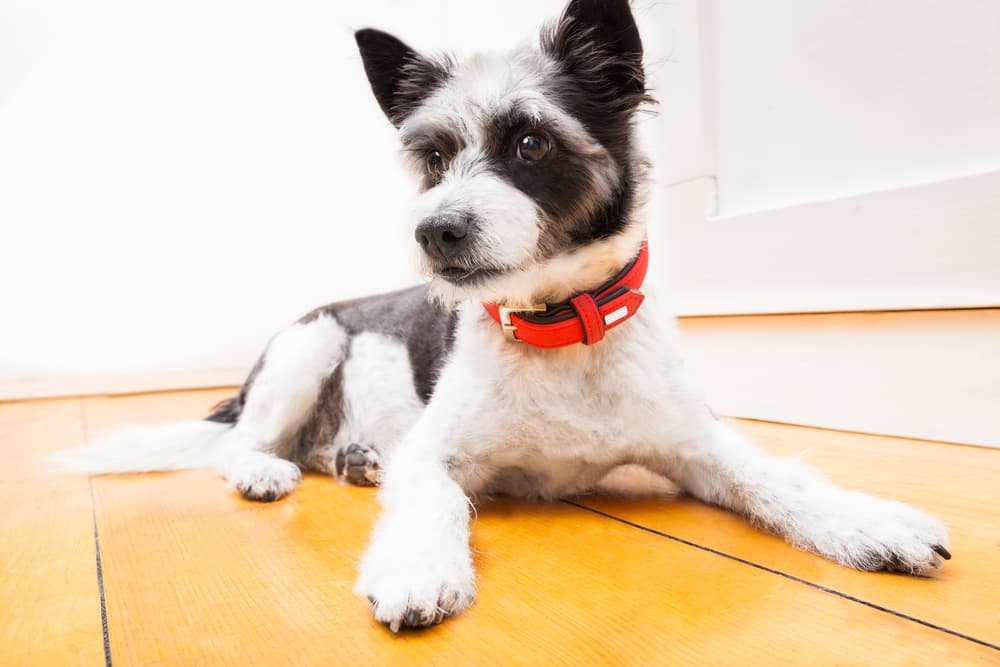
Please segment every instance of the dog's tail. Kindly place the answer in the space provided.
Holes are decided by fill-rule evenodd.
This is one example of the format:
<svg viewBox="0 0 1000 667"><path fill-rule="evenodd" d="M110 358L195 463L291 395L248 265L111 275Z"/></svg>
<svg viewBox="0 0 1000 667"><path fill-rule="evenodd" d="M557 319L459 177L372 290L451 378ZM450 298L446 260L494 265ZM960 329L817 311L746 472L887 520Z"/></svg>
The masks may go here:
<svg viewBox="0 0 1000 667"><path fill-rule="evenodd" d="M137 426L125 427L87 444L58 451L45 458L53 465L63 470L91 474L161 471L209 467L215 467L223 455L227 435L233 427L231 423L204 420L179 422L160 426Z"/></svg>

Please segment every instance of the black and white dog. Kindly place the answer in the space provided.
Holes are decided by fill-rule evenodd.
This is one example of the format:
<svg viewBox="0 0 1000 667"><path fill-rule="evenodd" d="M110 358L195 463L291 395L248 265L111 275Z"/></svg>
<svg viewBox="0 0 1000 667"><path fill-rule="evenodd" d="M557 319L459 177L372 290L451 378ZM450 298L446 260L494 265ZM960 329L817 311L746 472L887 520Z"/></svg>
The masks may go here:
<svg viewBox="0 0 1000 667"><path fill-rule="evenodd" d="M501 54L482 54L465 61L427 58L389 34L365 28L355 35L376 100L395 127L421 186L414 232L429 285L319 308L274 337L238 394L204 421L124 432L60 455L64 465L95 473L215 466L246 498L272 502L293 491L302 469L318 470L355 484L380 484L384 509L360 568L356 591L371 598L374 615L393 630L433 624L472 605L477 591L469 544L470 498L491 493L554 499L587 492L621 464L641 465L708 503L731 509L803 548L857 569L926 573L948 557L946 530L940 522L904 504L841 489L798 462L771 457L714 418L684 373L671 321L643 286L647 254L642 206L646 163L635 143L635 114L647 101L640 38L627 0L572 0L559 20L543 31L538 47Z"/></svg>

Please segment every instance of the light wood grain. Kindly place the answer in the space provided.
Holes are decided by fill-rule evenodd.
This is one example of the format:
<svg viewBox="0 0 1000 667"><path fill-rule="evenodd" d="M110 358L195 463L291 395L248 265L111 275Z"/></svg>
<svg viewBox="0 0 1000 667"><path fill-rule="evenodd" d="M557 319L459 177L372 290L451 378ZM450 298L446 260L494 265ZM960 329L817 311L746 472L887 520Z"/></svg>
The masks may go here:
<svg viewBox="0 0 1000 667"><path fill-rule="evenodd" d="M38 456L58 447L82 442L85 436L79 399L0 405L0 539L0 665L104 665L104 655L99 590L97 580L93 515L89 480L76 476L54 475L44 467Z"/></svg>
<svg viewBox="0 0 1000 667"><path fill-rule="evenodd" d="M134 424L151 424L190 419L201 419L209 415L217 404L235 395L239 388L231 386L211 389L170 391L152 394L143 394L120 396L89 396L81 398L89 439L98 437L117 427Z"/></svg>
<svg viewBox="0 0 1000 667"><path fill-rule="evenodd" d="M301 488L285 501L268 505L245 502L208 471L95 478L113 658L117 664L670 664L997 664L999 652L758 569L562 504L534 504L498 501L481 506L473 530L481 597L471 612L428 631L394 636L371 620L367 602L351 593L356 566L378 509L372 490L342 486L322 476L307 476ZM197 417L227 392L193 392L185 394L86 400L86 418L96 432L116 422ZM760 543L779 554L800 554L736 523L737 542ZM947 598L948 580L927 582L899 577L901 599L934 586ZM717 513L681 504L677 522L717 520ZM965 598L965 614L985 616L995 608L987 597ZM858 579L862 584L879 581L877 576Z"/></svg>
<svg viewBox="0 0 1000 667"><path fill-rule="evenodd" d="M806 654L816 663L865 664L876 655L880 664L912 664L925 660L956 664L996 658L990 650L744 566L689 549L566 506L497 503L481 508L474 532L482 596L471 612L424 633L393 636L372 621L365 601L350 593L357 559L377 510L371 492L337 486L325 479L309 478L296 499L263 510L225 496L203 476L187 475L182 481L200 489L183 496L165 475L148 484L105 482L100 495L114 659L127 664L415 664L743 664L747 655L757 655L771 663L795 664Z"/></svg>
<svg viewBox="0 0 1000 667"><path fill-rule="evenodd" d="M863 573L841 567L816 556L795 550L778 538L751 528L743 519L692 500L663 503L587 499L582 503L631 521L764 565L990 642L1000 646L1000 612L983 613L983 609L1000 610L1000 450L847 433L756 422L738 422L737 427L757 439L764 448L778 455L800 455L841 485L909 502L945 520L951 531L953 559L932 577L922 579L893 574Z"/></svg>

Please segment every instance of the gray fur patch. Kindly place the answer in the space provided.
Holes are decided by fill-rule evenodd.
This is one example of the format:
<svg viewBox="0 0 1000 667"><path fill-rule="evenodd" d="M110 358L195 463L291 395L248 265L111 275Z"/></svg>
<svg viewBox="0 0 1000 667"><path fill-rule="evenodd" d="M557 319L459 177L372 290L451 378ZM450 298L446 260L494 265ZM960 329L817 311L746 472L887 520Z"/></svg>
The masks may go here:
<svg viewBox="0 0 1000 667"><path fill-rule="evenodd" d="M312 312L300 321L308 323L323 313L331 314L351 335L363 332L374 332L395 338L403 342L407 348L417 394L425 404L431 397L440 370L452 346L457 315L453 312L444 310L428 301L428 288L423 285L399 291L332 304Z"/></svg>

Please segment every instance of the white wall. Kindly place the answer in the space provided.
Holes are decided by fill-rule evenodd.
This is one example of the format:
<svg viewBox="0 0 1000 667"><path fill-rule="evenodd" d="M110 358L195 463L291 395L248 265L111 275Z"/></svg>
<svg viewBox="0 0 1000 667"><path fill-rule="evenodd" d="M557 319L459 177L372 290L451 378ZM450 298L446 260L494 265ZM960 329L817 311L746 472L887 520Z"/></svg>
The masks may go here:
<svg viewBox="0 0 1000 667"><path fill-rule="evenodd" d="M1000 169L1000 4L994 0L846 0L833 2L710 0L708 21L717 148L720 215L730 215L944 180Z"/></svg>
<svg viewBox="0 0 1000 667"><path fill-rule="evenodd" d="M665 281L677 312L692 315L1000 306L1000 98L1000 4L991 0L845 0L825 3L790 0L705 0L694 3L679 58L695 76L673 76L667 94L685 109L676 131L668 128L665 143L678 178L660 182L653 191L654 218L667 264Z"/></svg>
<svg viewBox="0 0 1000 667"><path fill-rule="evenodd" d="M272 333L310 308L337 299L412 284L407 208L411 187L399 171L394 134L369 93L351 31L370 24L393 31L420 49L501 48L534 35L543 18L559 14L561 0L488 2L378 0L374 2L191 0L168 3L130 0L4 0L0 10L0 380L249 366ZM652 60L671 40L650 37ZM667 27L671 9L663 21L645 22Z"/></svg>
<svg viewBox="0 0 1000 667"><path fill-rule="evenodd" d="M681 324L687 361L706 389L710 404L719 414L828 428L955 442L1000 448L1000 420L996 419L1000 398L1000 309L686 318Z"/></svg>
<svg viewBox="0 0 1000 667"><path fill-rule="evenodd" d="M0 380L246 367L273 332L316 304L413 283L406 202L412 190L397 167L394 134L370 95L350 33L372 24L397 33L420 49L500 48L533 35L541 19L559 14L562 0L370 2L189 0L161 4L142 0L3 0L0 4ZM787 0L635 0L652 85L662 104L641 126L658 175L652 205L654 256L681 312L703 314L1000 304L1000 265L993 261L1000 225L995 181L1000 177L1000 4L987 0L847 0L833 4ZM909 195L908 187L930 180L942 186ZM987 169L994 173L953 183L949 180Z"/></svg>

